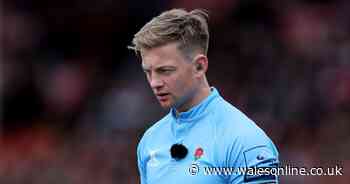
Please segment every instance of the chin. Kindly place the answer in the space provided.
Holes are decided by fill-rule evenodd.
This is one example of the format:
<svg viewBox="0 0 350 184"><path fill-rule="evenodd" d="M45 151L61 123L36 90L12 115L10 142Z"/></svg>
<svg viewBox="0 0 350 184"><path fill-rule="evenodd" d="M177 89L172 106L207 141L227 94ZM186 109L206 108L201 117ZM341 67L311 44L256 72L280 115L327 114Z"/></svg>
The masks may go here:
<svg viewBox="0 0 350 184"><path fill-rule="evenodd" d="M174 104L168 103L160 103L161 107L165 109L169 109L174 106L172 105Z"/></svg>
<svg viewBox="0 0 350 184"><path fill-rule="evenodd" d="M169 109L173 106L170 105L161 105L163 109Z"/></svg>

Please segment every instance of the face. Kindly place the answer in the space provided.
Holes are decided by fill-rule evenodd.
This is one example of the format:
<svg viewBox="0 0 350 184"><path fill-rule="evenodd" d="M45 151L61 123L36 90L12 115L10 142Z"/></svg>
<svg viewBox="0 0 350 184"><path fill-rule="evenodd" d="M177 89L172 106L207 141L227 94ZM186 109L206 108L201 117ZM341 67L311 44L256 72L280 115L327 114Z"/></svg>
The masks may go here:
<svg viewBox="0 0 350 184"><path fill-rule="evenodd" d="M142 51L141 55L142 57L142 66L145 73L148 81L161 106L164 108L168 108L175 107L178 111L182 111L186 110L190 107L198 86L198 80L196 76L196 72L194 64L183 56L183 55L178 49L176 43L171 43L166 45Z"/></svg>

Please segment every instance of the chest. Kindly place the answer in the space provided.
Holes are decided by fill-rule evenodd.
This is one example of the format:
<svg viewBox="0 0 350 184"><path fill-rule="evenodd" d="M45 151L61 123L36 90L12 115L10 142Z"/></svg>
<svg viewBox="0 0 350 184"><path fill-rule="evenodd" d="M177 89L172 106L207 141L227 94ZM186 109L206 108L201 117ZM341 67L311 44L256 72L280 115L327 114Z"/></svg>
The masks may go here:
<svg viewBox="0 0 350 184"><path fill-rule="evenodd" d="M206 175L204 171L204 167L214 167L219 165L219 158L217 158L217 139L215 133L215 127L202 122L201 127L193 127L187 128L183 126L175 127L169 129L169 134L166 136L155 138L153 141L154 144L148 146L146 153L146 173L147 183L151 184L156 183L205 183L218 184L225 183L225 178L221 176L214 176ZM171 146L176 143L182 143L186 148L188 153L187 153L186 157L180 160L176 160L171 157L170 150ZM172 134L175 129L177 134Z"/></svg>

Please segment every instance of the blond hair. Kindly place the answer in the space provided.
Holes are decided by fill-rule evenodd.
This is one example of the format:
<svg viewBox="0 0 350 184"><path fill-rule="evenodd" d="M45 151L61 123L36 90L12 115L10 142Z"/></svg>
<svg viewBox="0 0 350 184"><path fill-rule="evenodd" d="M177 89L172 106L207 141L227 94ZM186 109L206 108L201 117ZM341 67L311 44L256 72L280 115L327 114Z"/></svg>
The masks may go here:
<svg viewBox="0 0 350 184"><path fill-rule="evenodd" d="M154 18L149 22L141 28L141 30L134 35L132 42L133 46L127 47L136 51L137 53L142 51L144 49L149 49L167 44L173 42L179 42L178 49L186 55L191 55L194 50L199 51L203 54L207 55L209 41L208 18L208 14L205 10L197 9L188 12L182 9L173 9L164 12L158 16Z"/></svg>

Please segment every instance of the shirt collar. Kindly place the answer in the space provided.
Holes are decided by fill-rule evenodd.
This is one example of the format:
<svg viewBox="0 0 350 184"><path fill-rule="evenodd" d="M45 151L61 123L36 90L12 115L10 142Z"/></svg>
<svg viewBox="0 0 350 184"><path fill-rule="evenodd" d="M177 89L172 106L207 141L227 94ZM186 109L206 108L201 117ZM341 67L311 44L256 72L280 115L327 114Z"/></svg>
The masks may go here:
<svg viewBox="0 0 350 184"><path fill-rule="evenodd" d="M208 108L207 108L211 101L212 101L216 98L220 97L220 95L218 91L215 87L211 87L211 91L209 96L208 96L198 104L189 109L188 111L177 114L175 108L171 108L170 111L171 116L176 119L180 121L184 121L189 122L187 121L192 121L204 115Z"/></svg>

